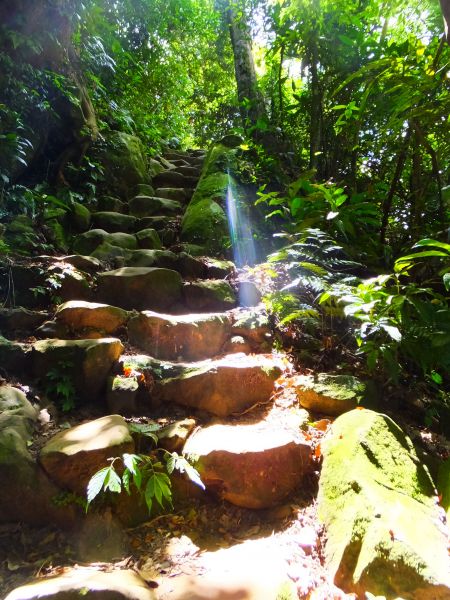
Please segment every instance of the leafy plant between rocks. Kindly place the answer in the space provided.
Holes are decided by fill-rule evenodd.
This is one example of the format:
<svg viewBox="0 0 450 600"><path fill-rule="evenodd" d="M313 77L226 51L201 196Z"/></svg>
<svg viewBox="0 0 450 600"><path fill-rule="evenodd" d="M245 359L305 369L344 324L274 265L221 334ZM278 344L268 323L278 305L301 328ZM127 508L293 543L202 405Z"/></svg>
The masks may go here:
<svg viewBox="0 0 450 600"><path fill-rule="evenodd" d="M49 399L55 402L65 412L72 410L75 406L75 400L76 392L72 377L73 363L69 361L59 361L54 367L47 372L46 379L45 392Z"/></svg>
<svg viewBox="0 0 450 600"><path fill-rule="evenodd" d="M150 514L154 506L154 500L163 509L173 506L170 475L175 471L186 474L191 481L203 489L205 488L198 472L184 457L175 452L170 452L162 448L158 448L150 454L137 454L125 453L120 456L108 459L110 464L96 472L91 478L87 487L87 495L86 512L94 499L101 493L111 492L119 494L124 491L130 496L133 488L136 490L139 496L145 503ZM149 437L156 445L159 439L155 433L161 426L155 424L132 424L130 426L130 431Z"/></svg>

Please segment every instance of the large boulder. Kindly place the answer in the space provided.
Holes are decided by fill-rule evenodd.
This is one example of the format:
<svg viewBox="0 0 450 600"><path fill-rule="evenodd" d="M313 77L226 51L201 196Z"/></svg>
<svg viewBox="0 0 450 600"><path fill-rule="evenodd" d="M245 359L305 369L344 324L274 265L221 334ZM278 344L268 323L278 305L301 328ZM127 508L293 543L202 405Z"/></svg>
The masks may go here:
<svg viewBox="0 0 450 600"><path fill-rule="evenodd" d="M118 570L110 572L98 571L91 568L75 568L67 570L61 575L46 578L42 578L17 588L8 595L4 600L73 600L80 598L87 600L155 600L155 594L145 581L133 570Z"/></svg>
<svg viewBox="0 0 450 600"><path fill-rule="evenodd" d="M172 402L207 411L212 414L223 417L240 412L258 403L265 403L269 402L274 386L274 382L281 373L281 369L271 356L259 355L247 356L239 354L227 356L213 361L206 361L189 365L181 375L159 381L153 393L161 402Z"/></svg>
<svg viewBox="0 0 450 600"><path fill-rule="evenodd" d="M45 381L49 371L60 369L66 377L70 377L74 387L77 397L85 401L94 400L104 389L108 375L123 351L123 346L119 339L112 338L72 340L47 339L38 341L33 344L31 353L32 373L36 378Z"/></svg>
<svg viewBox="0 0 450 600"><path fill-rule="evenodd" d="M108 458L120 456L124 453L134 453L134 442L124 419L118 415L109 415L62 431L49 440L41 450L39 459L41 464L52 481L62 488L67 489L85 497L88 482L93 475L102 468L110 464Z"/></svg>
<svg viewBox="0 0 450 600"><path fill-rule="evenodd" d="M195 361L218 355L229 336L229 322L226 316L218 314L209 314L170 316L149 311L132 316L129 322L129 337L131 344L149 353L156 358L167 360L181 360Z"/></svg>
<svg viewBox="0 0 450 600"><path fill-rule="evenodd" d="M195 465L207 490L217 494L222 498L236 505L248 508L258 509L271 507L281 502L300 485L304 475L311 471L311 448L307 442L282 429L271 426L266 423L260 423L253 425L214 425L198 431L190 436L183 450L184 454L196 457Z"/></svg>
<svg viewBox="0 0 450 600"><path fill-rule="evenodd" d="M354 409L373 394L372 387L368 384L351 375L330 375L326 373L321 373L312 375L301 375L295 378L295 384L298 399L301 405L309 410L335 416Z"/></svg>
<svg viewBox="0 0 450 600"><path fill-rule="evenodd" d="M37 419L37 412L28 401L23 393L16 389L9 386L1 386L0 391L0 484L2 491L0 498L0 522L24 522L36 526L42 526L54 523L62 527L69 527L73 524L76 513L74 507L58 507L54 501L60 491L47 477L33 459L28 449L28 443L32 435L32 430L34 423Z"/></svg>
<svg viewBox="0 0 450 600"><path fill-rule="evenodd" d="M138 137L119 131L112 131L104 134L101 140L97 141L93 148L93 157L101 163L104 171L103 183L104 192L111 192L123 198L128 198L139 183L148 183L149 179L143 145Z"/></svg>
<svg viewBox="0 0 450 600"><path fill-rule="evenodd" d="M221 255L225 248L229 246L228 221L224 209L213 199L209 198L205 198L198 201L194 204L192 200L184 214L182 222L182 227L180 236L182 241L198 245L204 247L205 252L214 255Z"/></svg>
<svg viewBox="0 0 450 600"><path fill-rule="evenodd" d="M217 143L210 150L204 164L201 178L196 188L183 218L181 236L182 241L203 246L206 248L208 254L213 255L223 254L225 248L230 246L228 223L226 214L227 196L230 188L236 189L236 182L231 174L234 170L236 163L236 149L231 149L222 143Z"/></svg>
<svg viewBox="0 0 450 600"><path fill-rule="evenodd" d="M102 337L106 334L113 334L126 325L129 315L127 311L117 307L104 304L79 301L69 301L59 306L55 314L55 319L66 326L70 332L80 337L89 334L87 337L92 337L93 333L99 334L95 337Z"/></svg>
<svg viewBox="0 0 450 600"><path fill-rule="evenodd" d="M154 310L169 309L180 302L182 291L182 281L178 272L169 269L134 267L125 267L103 273L98 277L98 295L101 300L107 303L127 309L150 309Z"/></svg>
<svg viewBox="0 0 450 600"><path fill-rule="evenodd" d="M411 441L389 417L365 409L349 411L337 419L322 446L323 462L318 498L318 514L326 529L325 562L337 586L362 596L367 591L376 596L383 596L390 599L400 597L407 599L438 600L450 597L450 564L447 550L448 530L443 523L443 514L437 504L433 483L426 468L417 456Z"/></svg>

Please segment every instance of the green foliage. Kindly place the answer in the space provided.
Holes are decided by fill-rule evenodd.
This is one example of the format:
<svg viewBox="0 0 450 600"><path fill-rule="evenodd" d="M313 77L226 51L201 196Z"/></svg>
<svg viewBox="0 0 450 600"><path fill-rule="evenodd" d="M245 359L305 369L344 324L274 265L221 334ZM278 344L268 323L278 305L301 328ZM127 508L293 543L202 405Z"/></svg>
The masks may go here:
<svg viewBox="0 0 450 600"><path fill-rule="evenodd" d="M317 229L307 229L297 234L282 234L291 242L280 250L269 256L269 262L282 265L283 277L289 281L278 291L265 297L266 305L269 311L275 314L281 326L294 322L312 332L319 327L321 314L316 300L326 287L334 282L344 280L350 281L354 278L351 273L360 266L356 263L348 259L342 247L338 245L334 239L326 233Z"/></svg>
<svg viewBox="0 0 450 600"><path fill-rule="evenodd" d="M76 392L73 380L73 364L69 361L59 361L55 366L46 373L45 388L45 393L48 398L53 401L65 412L72 410L75 406Z"/></svg>
<svg viewBox="0 0 450 600"><path fill-rule="evenodd" d="M172 506L172 499L170 475L175 470L186 473L191 480L204 489L204 486L197 471L192 467L186 459L174 452L172 453L160 449L159 452L163 454L164 463L155 456L140 454L130 454L126 453L119 457L112 458L109 466L103 468L93 475L87 486L87 510L94 499L102 492L120 493L124 490L129 496L133 487L145 503L150 514L154 505L154 500L163 509ZM115 465L121 462L120 474L117 471ZM154 434L147 430L146 435L151 434L152 439Z"/></svg>
<svg viewBox="0 0 450 600"><path fill-rule="evenodd" d="M442 383L450 368L450 309L447 298L432 288L412 283L403 284L401 274L388 274L364 280L355 285L339 282L331 286L321 295L320 302L325 305L342 307L343 315L352 319L354 336L360 352L366 356L368 371L373 372L377 369L384 370L392 380L398 381L402 371L409 368L418 369L428 378L438 384Z"/></svg>

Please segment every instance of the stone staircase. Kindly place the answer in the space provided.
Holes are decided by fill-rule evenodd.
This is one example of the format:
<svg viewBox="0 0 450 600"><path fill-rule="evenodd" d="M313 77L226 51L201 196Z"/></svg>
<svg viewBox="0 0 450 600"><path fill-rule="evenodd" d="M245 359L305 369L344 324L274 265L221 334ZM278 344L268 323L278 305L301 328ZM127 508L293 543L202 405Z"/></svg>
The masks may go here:
<svg viewBox="0 0 450 600"><path fill-rule="evenodd" d="M448 560L445 528L434 498L431 480L424 470L417 476L419 460L413 455L411 443L388 417L369 410L353 410L369 398L369 386L348 374L289 375L287 358L273 350L272 332L255 285L242 279L232 263L221 256L207 256L180 240L181 221L200 180L204 208L211 208L212 225L218 209L204 200L204 188L220 194L229 178L201 171L205 153L170 151L158 161L152 160L152 185L142 182L128 201L106 196L100 199L91 216L91 226L74 238L70 255L10 261L1 271L0 285L6 308L0 309L0 373L9 379L0 381L0 521L58 526L75 532L90 525L74 499L85 494L89 479L113 457L142 450L130 424L165 424L157 433L159 448L192 456L206 489L202 490L187 480L174 479L174 491L185 499L227 501L235 510L276 508L298 490L322 457L318 441L331 423L323 418L306 432L311 417L295 403L317 414L343 415L323 447L324 465L318 495L319 510L329 538L322 555L312 549L318 545L316 531L302 527L274 570L279 539L269 534L270 546L262 538L257 563L251 563L256 545L236 544L223 582L223 557L215 559L212 579L203 579L204 566L194 576L166 577L157 594L132 570L93 573L91 569L77 569L15 589L6 600L75 596L154 600L190 600L209 598L243 598L269 600L284 598L350 598L323 577L316 595L308 581L306 548L315 555L315 570L324 556L333 581L363 597L366 589L387 597L448 598ZM136 497L123 495L107 508L94 542L108 534L113 522L129 528L148 519L148 511ZM77 404L69 425L52 434L44 428L53 406L42 403L51 392ZM280 416L274 392L281 381L293 398ZM429 545L408 526L416 521L429 537ZM289 575L289 591L283 587L300 547L295 573ZM246 306L239 306L238 298L246 296ZM398 506L406 506L400 523ZM399 563L405 566L404 574L398 575Z"/></svg>
<svg viewBox="0 0 450 600"><path fill-rule="evenodd" d="M129 436L124 418L163 417L176 427L171 406L195 424L195 433L177 441L176 450L195 455L207 493L248 508L272 507L288 496L311 469L311 447L296 427L280 430L265 420L240 420L239 415L270 403L275 380L284 372L286 361L272 352L272 334L255 285L239 281L233 263L222 258L192 256L178 240L181 218L200 178L205 153L170 151L161 160L165 168L153 176L151 184L138 184L137 194L126 203L114 198L101 199L98 210L92 213L91 229L74 238L72 256L38 257L29 265L13 264L5 275L4 288L13 281L12 308L0 310L0 325L5 336L0 342L0 358L6 371L48 390L49 378L60 376L72 385L76 403L101 410L108 415L61 432L43 446L34 466L35 477L46 475L51 485L83 495L88 479L104 465L107 457L135 451L133 439ZM250 289L250 306L237 306L241 284ZM45 524L47 507L28 516L34 523ZM49 310L56 297L60 301L55 310ZM136 520L132 514L123 519L128 524Z"/></svg>

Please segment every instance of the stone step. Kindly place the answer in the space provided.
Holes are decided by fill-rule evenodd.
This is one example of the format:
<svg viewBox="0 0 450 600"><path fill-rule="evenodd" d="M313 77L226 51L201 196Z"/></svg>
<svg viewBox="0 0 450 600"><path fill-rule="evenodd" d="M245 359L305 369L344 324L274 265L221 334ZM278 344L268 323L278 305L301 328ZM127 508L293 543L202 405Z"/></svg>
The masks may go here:
<svg viewBox="0 0 450 600"><path fill-rule="evenodd" d="M219 312L228 310L234 308L237 304L236 293L227 281L214 279L199 281L185 283L183 290L183 294L186 307L191 313L212 312Z"/></svg>
<svg viewBox="0 0 450 600"><path fill-rule="evenodd" d="M111 196L104 196L99 198L97 204L98 211L105 212L113 212L125 214L129 211L126 203L119 199Z"/></svg>
<svg viewBox="0 0 450 600"><path fill-rule="evenodd" d="M206 278L208 274L207 268L203 261L197 258L193 257L186 253L175 253L168 250L138 250L129 253L129 255L125 262L125 266L144 267L155 267L171 269L177 271L185 279L191 279Z"/></svg>
<svg viewBox="0 0 450 600"><path fill-rule="evenodd" d="M157 174L153 179L153 184L155 188L186 188L195 187L198 181L198 177L188 176L174 170L166 171Z"/></svg>
<svg viewBox="0 0 450 600"><path fill-rule="evenodd" d="M96 338L114 334L126 326L130 316L130 313L123 309L105 304L80 301L75 300L64 303L57 308L55 315L56 322L62 325L73 335L91 337L94 333Z"/></svg>
<svg viewBox="0 0 450 600"><path fill-rule="evenodd" d="M120 232L114 233L109 233L102 229L93 229L75 237L72 246L74 252L83 255L91 255L101 245L105 243L125 249L132 250L137 249L137 240L135 235Z"/></svg>
<svg viewBox="0 0 450 600"><path fill-rule="evenodd" d="M213 425L197 431L190 436L184 448L184 454L196 457L195 465L207 490L238 506L255 509L269 508L281 503L285 498L301 485L304 476L312 471L311 448L308 442L301 436L285 431L263 422L250 425Z"/></svg>
<svg viewBox="0 0 450 600"><path fill-rule="evenodd" d="M186 176L190 176L194 177L199 178L201 173L201 169L196 167L190 166L180 166L178 167L177 167L176 171Z"/></svg>
<svg viewBox="0 0 450 600"><path fill-rule="evenodd" d="M270 355L249 356L242 354L236 355L225 355L217 359L192 362L176 362L162 361L144 354L123 355L120 360L123 367L122 372L116 367L116 374L108 378L106 397L109 412L128 416L138 416L167 402L202 410L218 416L226 416L261 403L266 405L270 402L274 381L281 372L282 363ZM244 393L242 385L247 376L256 386L249 395Z"/></svg>
<svg viewBox="0 0 450 600"><path fill-rule="evenodd" d="M136 196L129 201L129 213L135 217L144 217L151 216L157 213L160 215L181 215L183 211L181 203L175 200L153 196Z"/></svg>
<svg viewBox="0 0 450 600"><path fill-rule="evenodd" d="M77 398L85 402L93 402L104 391L107 378L113 366L118 360L124 349L119 339L106 337L108 338L73 340L49 339L40 340L32 344L28 359L30 366L30 372L34 378L45 382L47 373L53 369L60 372L73 383L75 393Z"/></svg>
<svg viewBox="0 0 450 600"><path fill-rule="evenodd" d="M195 363L185 364L183 372L177 376L157 381L151 394L153 399L162 403L170 402L206 411L220 417L226 417L232 414L239 413L257 404L265 404L269 402L274 388L274 381L282 374L281 361L277 360L271 355L252 355L236 354L225 356L215 360L209 360Z"/></svg>
<svg viewBox="0 0 450 600"><path fill-rule="evenodd" d="M117 570L109 572L96 571L91 568L77 568L65 568L63 574L46 578L41 578L14 589L4 600L36 600L44 598L50 599L75 598L83 597L87 600L101 599L128 600L157 600L154 592L148 585L134 570Z"/></svg>
<svg viewBox="0 0 450 600"><path fill-rule="evenodd" d="M187 162L198 160L203 160L207 154L203 151L199 151L195 150L188 153L179 151L168 151L164 153L164 158L171 162L174 160L183 160Z"/></svg>
<svg viewBox="0 0 450 600"><path fill-rule="evenodd" d="M109 233L130 233L136 231L137 221L136 216L108 211L103 211L99 212L92 213L92 224L95 229L101 229Z"/></svg>
<svg viewBox="0 0 450 600"><path fill-rule="evenodd" d="M62 488L67 489L85 498L87 485L90 479L99 469L108 466L108 458L121 455L125 452L133 454L135 446L127 424L120 415L109 415L62 431L54 436L45 444L40 453L39 460L44 469L52 481Z"/></svg>
<svg viewBox="0 0 450 600"><path fill-rule="evenodd" d="M182 203L185 203L191 199L194 191L194 189L190 188L158 188L154 194L158 197L165 198L178 201Z"/></svg>
<svg viewBox="0 0 450 600"><path fill-rule="evenodd" d="M255 312L238 309L222 313L194 314L174 316L148 311L132 316L128 324L129 341L132 345L149 353L156 358L171 361L181 360L192 361L215 357L221 353L242 352L265 352L270 348L271 334L266 315Z"/></svg>

